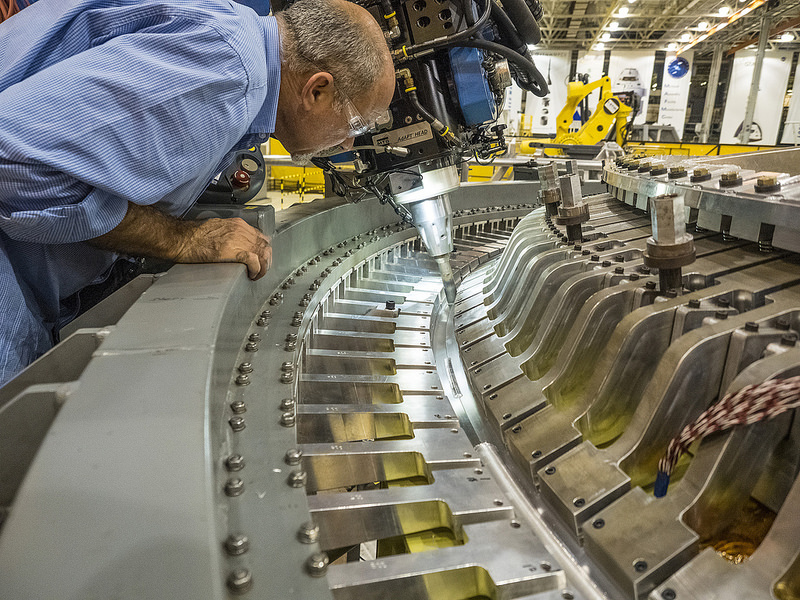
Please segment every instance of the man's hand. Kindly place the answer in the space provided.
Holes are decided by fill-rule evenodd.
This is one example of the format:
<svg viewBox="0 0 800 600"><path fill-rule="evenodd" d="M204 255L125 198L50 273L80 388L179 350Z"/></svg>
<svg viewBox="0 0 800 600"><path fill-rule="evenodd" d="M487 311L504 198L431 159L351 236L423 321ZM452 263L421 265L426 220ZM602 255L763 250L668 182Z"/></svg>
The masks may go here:
<svg viewBox="0 0 800 600"><path fill-rule="evenodd" d="M175 262L184 263L239 262L247 266L249 278L255 280L261 278L271 266L272 258L272 250L268 240L263 234L240 218L221 219L213 218L199 223L191 237L178 252Z"/></svg>
<svg viewBox="0 0 800 600"><path fill-rule="evenodd" d="M93 245L100 248L126 254L169 260L180 263L240 262L247 266L249 278L256 280L262 277L271 266L272 250L268 240L262 233L239 218L225 219L214 218L203 221L184 221L166 214L152 207L129 203L127 213L120 224L110 232L88 241Z"/></svg>

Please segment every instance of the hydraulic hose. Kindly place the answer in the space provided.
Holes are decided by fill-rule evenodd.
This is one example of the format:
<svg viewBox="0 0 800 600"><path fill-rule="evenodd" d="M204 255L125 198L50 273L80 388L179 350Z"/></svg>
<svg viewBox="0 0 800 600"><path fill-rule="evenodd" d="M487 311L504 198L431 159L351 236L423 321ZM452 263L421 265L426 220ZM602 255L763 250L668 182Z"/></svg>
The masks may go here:
<svg viewBox="0 0 800 600"><path fill-rule="evenodd" d="M472 39L459 42L456 46L461 46L477 48L485 50L501 55L526 73L530 79L530 85L527 89L537 96L541 97L545 96L549 92L549 88L545 80L532 61L507 47L501 44L479 39Z"/></svg>
<svg viewBox="0 0 800 600"><path fill-rule="evenodd" d="M524 0L504 0L504 6L506 11L525 42L530 45L538 44L541 40L541 32L537 23L530 9Z"/></svg>
<svg viewBox="0 0 800 600"><path fill-rule="evenodd" d="M399 50L396 50L392 53L398 57L403 57L410 58L423 52L430 52L438 48L449 46L456 46L463 40L468 38L477 32L487 21L492 11L492 4L491 0L487 0L485 9L475 24L463 31L408 47L404 46Z"/></svg>
<svg viewBox="0 0 800 600"><path fill-rule="evenodd" d="M522 40L518 31L509 17L497 0L491 0L492 13L492 17L497 25L502 37L507 43L507 45L524 56L527 51L527 46Z"/></svg>

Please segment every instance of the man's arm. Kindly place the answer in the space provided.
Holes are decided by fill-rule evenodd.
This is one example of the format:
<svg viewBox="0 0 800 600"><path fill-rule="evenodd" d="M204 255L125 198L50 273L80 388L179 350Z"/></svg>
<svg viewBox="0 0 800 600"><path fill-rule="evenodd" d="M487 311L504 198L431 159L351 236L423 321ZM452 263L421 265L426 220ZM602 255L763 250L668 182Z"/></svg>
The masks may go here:
<svg viewBox="0 0 800 600"><path fill-rule="evenodd" d="M247 266L248 276L254 280L262 277L271 266L272 252L269 242L263 234L240 218L222 219L214 218L201 221L184 221L166 214L151 206L144 206L129 202L126 215L117 227L105 234L89 240L90 244L99 248L126 254L169 260L179 263L241 262Z"/></svg>

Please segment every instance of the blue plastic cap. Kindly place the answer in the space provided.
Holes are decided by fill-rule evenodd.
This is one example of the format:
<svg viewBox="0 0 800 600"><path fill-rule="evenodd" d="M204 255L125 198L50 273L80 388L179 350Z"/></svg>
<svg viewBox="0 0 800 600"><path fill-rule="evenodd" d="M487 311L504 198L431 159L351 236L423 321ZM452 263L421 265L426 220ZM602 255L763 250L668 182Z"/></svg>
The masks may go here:
<svg viewBox="0 0 800 600"><path fill-rule="evenodd" d="M658 498L663 497L666 495L669 484L670 479L669 475L661 471L658 471L654 489L654 496Z"/></svg>

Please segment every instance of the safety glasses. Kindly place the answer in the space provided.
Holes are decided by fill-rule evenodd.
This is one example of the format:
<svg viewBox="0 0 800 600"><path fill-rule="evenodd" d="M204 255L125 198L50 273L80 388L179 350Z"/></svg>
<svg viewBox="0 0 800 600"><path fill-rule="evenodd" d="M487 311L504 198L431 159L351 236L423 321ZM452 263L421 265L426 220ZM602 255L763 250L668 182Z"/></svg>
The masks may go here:
<svg viewBox="0 0 800 600"><path fill-rule="evenodd" d="M347 117L350 130L349 131L348 137L354 138L364 134L375 129L376 125L375 121L367 121L360 113L353 103L340 89L339 93L343 101L343 109L346 117Z"/></svg>

